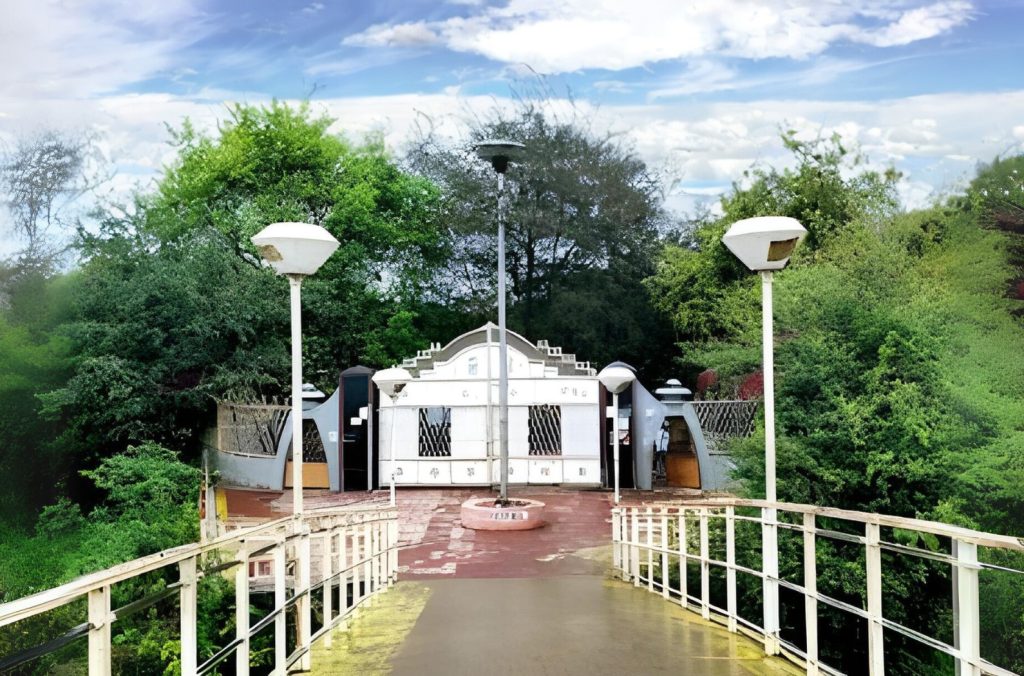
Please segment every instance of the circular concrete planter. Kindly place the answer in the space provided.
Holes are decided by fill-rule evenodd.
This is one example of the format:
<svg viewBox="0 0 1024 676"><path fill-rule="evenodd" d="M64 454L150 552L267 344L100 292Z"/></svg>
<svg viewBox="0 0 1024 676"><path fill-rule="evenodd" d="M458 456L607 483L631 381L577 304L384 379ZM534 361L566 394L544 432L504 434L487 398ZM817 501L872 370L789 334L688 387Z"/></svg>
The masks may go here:
<svg viewBox="0 0 1024 676"><path fill-rule="evenodd" d="M506 531L534 529L543 526L542 513L545 504L538 501L519 498L509 500L508 506L497 506L494 498L474 498L463 503L461 507L461 519L463 527L478 530Z"/></svg>

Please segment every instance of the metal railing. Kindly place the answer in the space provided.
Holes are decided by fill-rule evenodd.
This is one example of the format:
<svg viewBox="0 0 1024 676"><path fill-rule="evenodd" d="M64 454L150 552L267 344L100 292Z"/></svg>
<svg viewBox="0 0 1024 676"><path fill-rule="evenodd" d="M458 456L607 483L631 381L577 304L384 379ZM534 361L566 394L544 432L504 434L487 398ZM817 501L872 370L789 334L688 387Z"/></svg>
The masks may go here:
<svg viewBox="0 0 1024 676"><path fill-rule="evenodd" d="M250 673L250 643L256 635L273 625L273 675L285 675L291 667L307 672L311 667L311 646L321 635L329 648L333 630L367 600L396 581L398 528L396 509L377 506L311 510L299 518L286 517L254 527L230 532L205 544L192 544L164 551L85 576L58 587L0 605L0 628L26 620L82 599L87 598L87 621L62 635L13 655L0 657L0 673L25 664L60 649L79 638L88 637L88 673L92 676L108 676L112 669L112 629L119 620L175 595L179 597L180 633L180 668L182 675L207 674L233 656L237 675ZM200 663L198 651L198 584L202 577L226 573L233 568L236 635L225 645ZM250 624L250 560L268 557L273 561L273 608L254 624ZM176 565L177 581L112 611L111 592L118 584ZM317 632L312 631L311 601L316 593L322 594L322 622ZM293 651L288 652L287 613L295 608ZM289 583L287 568L294 570ZM334 608L335 592L339 606Z"/></svg>
<svg viewBox="0 0 1024 676"><path fill-rule="evenodd" d="M1017 676L1014 672L991 663L981 657L979 594L979 573L982 569L1023 576L1022 570L979 560L979 548L1004 552L1024 552L1024 540L928 521L806 505L725 498L660 504L649 507L620 507L612 509L613 563L623 578L726 626L730 632L742 631L764 643L766 655L780 654L806 668L807 674L842 673L836 666L825 663L819 656L819 606L827 606L867 622L867 671L874 676L884 675L886 660L886 631L952 657L958 676L980 675ZM950 567L952 588L950 607L944 608L953 615L952 643L925 634L885 616L883 605L883 550L891 556L924 559ZM818 587L818 539L859 546L863 551L866 588L859 606L824 593ZM768 553L765 543L777 543L778 530L794 531L802 538L802 585L778 575L778 547ZM803 596L805 634L802 647L782 638L778 620L780 587ZM761 580L762 624L743 617L738 611L737 574ZM760 561L746 566L737 562L737 527L741 522L760 525L762 554ZM945 539L948 546L921 547L893 541L897 532L922 534L930 540ZM725 608L711 602L711 570L725 570ZM699 595L691 594L687 579L688 563L699 567ZM724 538L724 559L711 555L712 544L719 552Z"/></svg>

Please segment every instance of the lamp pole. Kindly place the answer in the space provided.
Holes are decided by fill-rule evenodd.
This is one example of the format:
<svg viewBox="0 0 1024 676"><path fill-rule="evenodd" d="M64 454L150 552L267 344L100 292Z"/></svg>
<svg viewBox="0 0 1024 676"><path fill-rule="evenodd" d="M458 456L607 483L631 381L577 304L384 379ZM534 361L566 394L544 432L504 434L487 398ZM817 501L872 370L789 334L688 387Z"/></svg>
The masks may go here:
<svg viewBox="0 0 1024 676"><path fill-rule="evenodd" d="M293 514L295 531L300 537L296 550L296 589L310 585L310 566L308 530L303 521L302 434L303 421L302 400L301 285L303 278L315 273L339 246L339 242L321 226L305 223L284 223L270 224L251 238L263 259L279 274L288 276L290 289L292 385ZM311 611L310 594L304 594L296 603L296 636L298 645L309 645L311 638ZM310 656L308 652L300 659L299 668L308 672L310 666Z"/></svg>
<svg viewBox="0 0 1024 676"><path fill-rule="evenodd" d="M506 266L504 208L504 171L498 171L498 208L497 212L498 232L498 313L499 335L499 430L500 468L500 499L503 505L508 499L508 374L506 308Z"/></svg>
<svg viewBox="0 0 1024 676"><path fill-rule="evenodd" d="M731 225L721 241L749 269L760 273L762 285L762 344L765 433L765 482L766 506L762 511L763 611L763 622L765 637L765 652L771 655L780 652L779 589L778 578L776 460L773 335L773 271L782 269L788 264L791 254L806 232L802 225L794 219L786 217L757 217L739 221Z"/></svg>
<svg viewBox="0 0 1024 676"><path fill-rule="evenodd" d="M504 140L489 140L477 144L475 148L477 156L490 162L497 175L498 185L498 207L497 211L498 237L497 247L498 287L499 365L499 441L500 463L500 503L504 505L508 500L508 369L506 323L506 272L504 206L504 175L507 170L509 162L520 155L525 148L521 143Z"/></svg>
<svg viewBox="0 0 1024 676"><path fill-rule="evenodd" d="M760 272L762 285L762 342L765 431L765 479L766 501L775 503L777 499L776 482L776 464L775 423L773 333L773 271L765 270Z"/></svg>
<svg viewBox="0 0 1024 676"><path fill-rule="evenodd" d="M626 390L636 378L635 371L628 365L622 362L614 362L604 368L598 375L598 379L605 388L613 394L613 448L614 502L617 506L620 501L620 473L619 404L619 394Z"/></svg>
<svg viewBox="0 0 1024 676"><path fill-rule="evenodd" d="M293 515L301 515L303 511L303 446L302 441L304 424L302 406L302 351L301 328L301 293L302 275L288 274L290 290L292 379L291 377L292 397L292 465Z"/></svg>
<svg viewBox="0 0 1024 676"><path fill-rule="evenodd" d="M395 420L397 416L397 401L400 394L413 377L407 370L395 367L376 372L371 379L383 395L387 396L391 404L391 411L390 430L388 448L389 454L390 476L389 488L390 498L389 503L392 507L396 506L396 458L394 434L395 430Z"/></svg>
<svg viewBox="0 0 1024 676"><path fill-rule="evenodd" d="M339 242L321 226L305 223L283 222L269 225L251 238L260 255L277 273L288 277L290 288L292 384L292 452L293 516L301 517L303 507L302 440L303 417L302 406L302 347L301 324L301 285L304 277L314 274L338 248Z"/></svg>
<svg viewBox="0 0 1024 676"><path fill-rule="evenodd" d="M614 492L614 504L618 505L620 501L620 450L619 427L619 395L616 391L613 395L613 448Z"/></svg>

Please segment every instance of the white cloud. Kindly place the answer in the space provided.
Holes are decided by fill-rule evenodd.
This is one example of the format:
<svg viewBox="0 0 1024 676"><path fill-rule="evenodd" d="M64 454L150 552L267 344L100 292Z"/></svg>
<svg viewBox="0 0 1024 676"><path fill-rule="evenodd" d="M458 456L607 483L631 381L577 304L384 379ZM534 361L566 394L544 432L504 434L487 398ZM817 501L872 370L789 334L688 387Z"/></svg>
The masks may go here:
<svg viewBox="0 0 1024 676"><path fill-rule="evenodd" d="M343 44L353 46L376 47L420 47L434 44L440 41L439 36L424 22L417 22L394 25L380 24L372 26L357 35L347 37L343 40Z"/></svg>
<svg viewBox="0 0 1024 676"><path fill-rule="evenodd" d="M961 0L954 1L942 2L915 8L902 13L897 20L887 25L880 31L868 31L859 36L859 41L876 46L883 47L902 45L943 34L962 24L974 14L972 3Z"/></svg>
<svg viewBox="0 0 1024 676"><path fill-rule="evenodd" d="M134 2L130 0L98 0L94 2L61 2L57 0L5 0L0 35L0 97L90 96L115 91L127 84L137 82L174 66L173 55L184 46L204 35L203 17L188 0L162 0L158 2Z"/></svg>
<svg viewBox="0 0 1024 676"><path fill-rule="evenodd" d="M653 105L594 105L582 99L574 103L582 115L593 117L594 131L620 134L653 168L667 171L678 185L669 198L670 206L688 209L714 201L714 194L740 177L752 164L791 166L792 159L779 140L780 127L796 129L802 139L839 133L846 143L859 145L875 169L893 164L907 175L900 192L912 207L926 203L930 196L962 181L973 169L972 158L988 160L1024 139L1024 95L1024 91L978 94L943 94L876 101L763 100L746 102L664 103ZM215 131L217 121L227 118L227 101L265 102L265 98L212 90L188 98L165 94L116 95L90 101L64 99L0 101L0 136L9 138L19 132L18 122L35 118L62 129L92 128L104 133L104 150L120 176L111 187L124 196L134 183L149 184L174 157L163 123L179 124L186 115L202 130ZM461 138L464 120L512 102L489 96L462 96L453 88L449 94L373 96L326 99L313 103L338 119L331 130L357 138L370 133L382 133L387 145L400 154L416 124L428 124L447 137ZM567 116L572 106L565 100L551 104L558 115Z"/></svg>
<svg viewBox="0 0 1024 676"><path fill-rule="evenodd" d="M833 43L848 41L878 46L901 45L942 35L967 22L973 15L973 6L965 0L850 0L846 2L817 2L810 0L719 0L714 3L667 3L662 0L565 0L555 3L545 0L510 0L505 6L480 8L468 15L441 20L376 25L345 39L344 44L380 47L443 43L451 50L480 54L497 61L526 63L540 72L556 73L590 69L622 70L662 61L700 58L714 54L755 59L774 57L801 59L822 53Z"/></svg>

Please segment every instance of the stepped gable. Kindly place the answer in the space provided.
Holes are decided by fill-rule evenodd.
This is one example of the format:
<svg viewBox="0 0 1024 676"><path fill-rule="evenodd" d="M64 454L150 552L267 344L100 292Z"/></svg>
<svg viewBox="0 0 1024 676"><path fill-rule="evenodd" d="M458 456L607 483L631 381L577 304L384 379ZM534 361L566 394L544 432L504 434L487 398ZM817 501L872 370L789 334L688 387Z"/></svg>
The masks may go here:
<svg viewBox="0 0 1024 676"><path fill-rule="evenodd" d="M447 362L469 347L490 342L497 345L499 340L498 327L491 321L479 328L461 335L442 347L439 343L432 343L428 349L419 351L415 357L405 359L400 365L416 377L433 370L436 364ZM532 362L542 363L547 367L557 369L558 376L592 377L596 376L596 369L592 368L589 361L577 361L575 354L563 352L561 347L551 347L547 340L541 340L534 344L519 334L510 330L506 332L508 345L523 354Z"/></svg>

